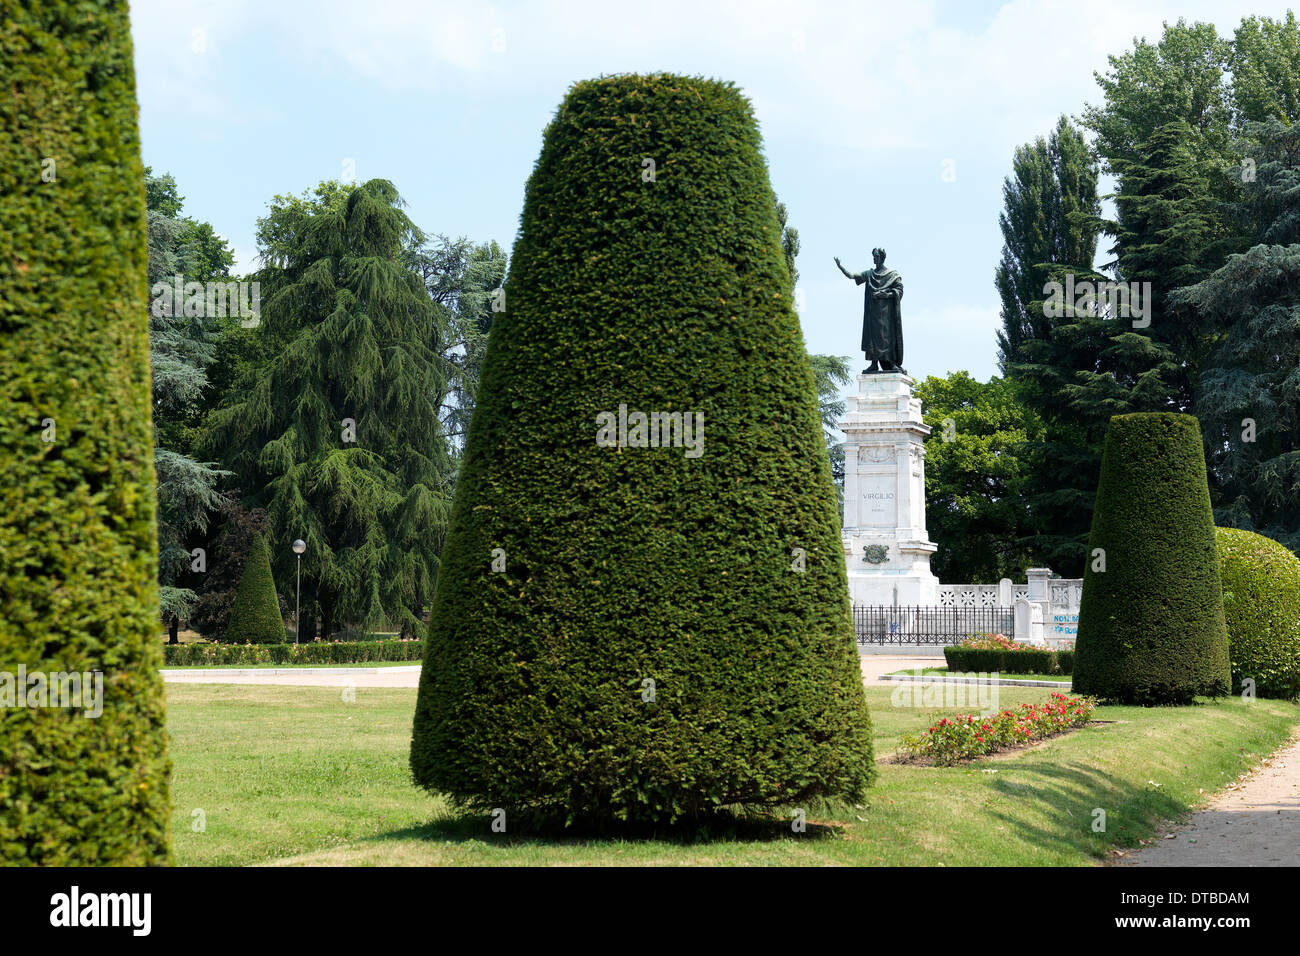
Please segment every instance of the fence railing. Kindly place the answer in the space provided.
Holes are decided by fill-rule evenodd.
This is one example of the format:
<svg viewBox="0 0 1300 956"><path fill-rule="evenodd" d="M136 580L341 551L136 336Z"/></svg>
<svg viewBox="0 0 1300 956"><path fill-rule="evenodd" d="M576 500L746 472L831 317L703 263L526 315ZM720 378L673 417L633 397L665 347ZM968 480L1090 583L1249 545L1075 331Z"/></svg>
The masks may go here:
<svg viewBox="0 0 1300 956"><path fill-rule="evenodd" d="M1010 636L1014 628L1014 611L1008 607L897 606L854 605L852 609L858 645L952 644L976 633L1000 633Z"/></svg>

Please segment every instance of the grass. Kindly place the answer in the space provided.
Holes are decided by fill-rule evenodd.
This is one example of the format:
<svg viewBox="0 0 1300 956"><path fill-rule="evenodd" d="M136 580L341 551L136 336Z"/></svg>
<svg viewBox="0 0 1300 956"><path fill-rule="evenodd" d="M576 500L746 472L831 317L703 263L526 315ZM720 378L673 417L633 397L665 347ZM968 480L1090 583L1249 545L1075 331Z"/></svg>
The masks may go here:
<svg viewBox="0 0 1300 956"><path fill-rule="evenodd" d="M1003 679L1017 679L1054 681L1067 684L1072 680L1071 675L1055 674L1033 674L999 673L998 678ZM923 675L950 676L947 667L926 667L920 669ZM906 668L891 673L895 675L915 674L918 668ZM964 675L968 672L958 672L957 676Z"/></svg>
<svg viewBox="0 0 1300 956"><path fill-rule="evenodd" d="M173 839L177 864L450 865L786 864L799 865L1073 865L1094 863L1114 846L1133 847L1163 820L1179 816L1283 743L1300 718L1300 707L1284 702L1228 700L1180 708L1099 707L1097 724L1032 747L950 769L881 763L879 780L861 806L809 808L807 833L794 834L786 820L699 836L652 839L579 839L492 833L488 815L463 813L412 786L406 762L415 690L356 688L354 703L345 702L339 688L192 684L168 684L168 720L173 760ZM868 687L879 758L890 756L901 734L923 730L937 716L974 709L894 706L890 701L908 700L901 687ZM1046 688L997 687L999 709L1046 699ZM1096 807L1107 811L1107 832L1090 830ZM206 832L195 832L196 810L202 810Z"/></svg>

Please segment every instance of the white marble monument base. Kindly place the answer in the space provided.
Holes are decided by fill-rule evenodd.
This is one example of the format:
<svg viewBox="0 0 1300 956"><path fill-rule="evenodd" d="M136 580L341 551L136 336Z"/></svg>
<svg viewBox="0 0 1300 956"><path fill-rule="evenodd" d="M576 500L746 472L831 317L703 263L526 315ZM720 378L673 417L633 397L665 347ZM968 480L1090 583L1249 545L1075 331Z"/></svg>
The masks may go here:
<svg viewBox="0 0 1300 956"><path fill-rule="evenodd" d="M845 495L842 540L853 604L888 605L937 605L939 581L930 570L930 558L938 547L928 539L925 517L924 466L924 439L931 429L922 422L920 401L912 397L912 379L901 371L858 375L858 394L849 397L845 416L839 427L845 436Z"/></svg>

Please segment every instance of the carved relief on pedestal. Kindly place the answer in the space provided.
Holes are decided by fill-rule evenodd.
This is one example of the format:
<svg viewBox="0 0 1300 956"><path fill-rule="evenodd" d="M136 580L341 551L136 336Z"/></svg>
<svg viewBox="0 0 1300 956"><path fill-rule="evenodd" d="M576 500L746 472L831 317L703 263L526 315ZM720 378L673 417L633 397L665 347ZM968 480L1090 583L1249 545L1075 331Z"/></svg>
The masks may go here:
<svg viewBox="0 0 1300 956"><path fill-rule="evenodd" d="M923 476L923 461L925 454L924 445L914 445L910 450L911 467L913 476Z"/></svg>

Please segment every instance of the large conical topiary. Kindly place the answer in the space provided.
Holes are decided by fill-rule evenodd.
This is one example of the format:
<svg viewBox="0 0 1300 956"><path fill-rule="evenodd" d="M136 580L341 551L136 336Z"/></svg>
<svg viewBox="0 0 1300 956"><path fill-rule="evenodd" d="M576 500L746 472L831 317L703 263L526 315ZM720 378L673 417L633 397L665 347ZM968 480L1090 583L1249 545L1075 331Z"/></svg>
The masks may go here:
<svg viewBox="0 0 1300 956"><path fill-rule="evenodd" d="M135 865L167 862L169 808L158 601L146 270L144 177L138 135L131 41L126 3L6 3L0 25L0 276L0 508L0 864Z"/></svg>
<svg viewBox="0 0 1300 956"><path fill-rule="evenodd" d="M1199 424L1192 416L1162 413L1113 416L1107 433L1092 524L1080 610L1073 678L1074 691L1126 703L1149 704L1188 703L1197 695L1225 695L1230 685L1227 642L1214 529Z"/></svg>
<svg viewBox="0 0 1300 956"><path fill-rule="evenodd" d="M608 77L574 85L545 133L542 151L529 183L501 312L495 317L435 599L415 718L411 763L417 783L472 807L588 824L700 818L721 805L788 808L822 795L859 796L873 775L871 732L856 654L833 486L820 427L816 390L795 313L773 196L750 104L732 85L674 75Z"/></svg>
<svg viewBox="0 0 1300 956"><path fill-rule="evenodd" d="M283 643L287 638L270 563L269 549L263 536L258 534L251 546L236 593L229 621L222 639L234 643Z"/></svg>
<svg viewBox="0 0 1300 956"><path fill-rule="evenodd" d="M1300 695L1300 559L1286 547L1271 538L1237 528L1217 528L1217 542L1234 689L1243 689L1246 678L1254 682L1253 691L1261 697L1293 698Z"/></svg>

